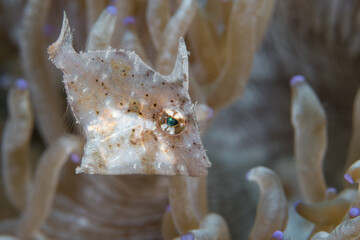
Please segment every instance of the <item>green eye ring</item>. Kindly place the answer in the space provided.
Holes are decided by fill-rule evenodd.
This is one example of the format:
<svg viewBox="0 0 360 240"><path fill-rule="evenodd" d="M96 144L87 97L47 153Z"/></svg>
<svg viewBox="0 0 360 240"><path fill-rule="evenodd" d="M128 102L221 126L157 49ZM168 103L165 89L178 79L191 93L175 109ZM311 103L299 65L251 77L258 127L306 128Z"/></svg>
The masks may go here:
<svg viewBox="0 0 360 240"><path fill-rule="evenodd" d="M166 109L158 115L157 125L162 131L170 135L175 135L179 134L185 129L186 125L186 120L183 114L178 111L169 109Z"/></svg>
<svg viewBox="0 0 360 240"><path fill-rule="evenodd" d="M171 127L176 127L179 123L177 119L176 121L176 119L172 117L168 117L166 120L167 125Z"/></svg>

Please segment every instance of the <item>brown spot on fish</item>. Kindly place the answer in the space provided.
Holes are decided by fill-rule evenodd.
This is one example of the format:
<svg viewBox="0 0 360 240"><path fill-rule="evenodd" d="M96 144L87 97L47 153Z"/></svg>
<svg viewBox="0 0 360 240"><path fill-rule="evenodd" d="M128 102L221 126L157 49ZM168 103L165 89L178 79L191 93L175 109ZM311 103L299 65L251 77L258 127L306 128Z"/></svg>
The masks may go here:
<svg viewBox="0 0 360 240"><path fill-rule="evenodd" d="M149 77L153 75L155 73L151 70L149 70L145 73L146 77Z"/></svg>

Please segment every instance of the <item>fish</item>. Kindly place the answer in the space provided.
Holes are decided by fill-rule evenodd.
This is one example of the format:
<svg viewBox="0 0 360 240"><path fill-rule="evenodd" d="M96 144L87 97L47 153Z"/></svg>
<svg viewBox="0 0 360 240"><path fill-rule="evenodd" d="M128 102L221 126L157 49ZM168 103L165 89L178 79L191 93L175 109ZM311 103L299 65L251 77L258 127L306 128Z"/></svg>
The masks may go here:
<svg viewBox="0 0 360 240"><path fill-rule="evenodd" d="M211 164L201 141L193 103L188 92L189 85L188 60L188 54L184 39L180 39L175 65L171 74L164 76L150 67L134 52L109 47L103 50L88 51L78 53L74 50L72 40L72 32L65 13L63 23L59 37L48 49L49 58L57 68L63 72L63 77L68 103L77 123L81 125L84 131L86 141L80 167L76 168L76 173L116 175L131 174L202 176L206 175Z"/></svg>

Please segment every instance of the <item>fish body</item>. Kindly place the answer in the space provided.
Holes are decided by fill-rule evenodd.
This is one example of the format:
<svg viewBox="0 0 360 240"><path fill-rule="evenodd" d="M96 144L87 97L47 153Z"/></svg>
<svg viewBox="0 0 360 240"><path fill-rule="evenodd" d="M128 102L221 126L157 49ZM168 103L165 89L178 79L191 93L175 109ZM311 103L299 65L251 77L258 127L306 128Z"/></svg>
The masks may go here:
<svg viewBox="0 0 360 240"><path fill-rule="evenodd" d="M178 54L173 72L169 76L164 76L154 70L145 63L133 52L109 48L102 50L79 53L75 52L72 45L72 36L68 21L65 15L62 29L58 40L50 46L48 50L51 60L64 74L64 83L69 105L76 119L82 126L86 137L86 141L81 166L76 169L77 173L104 174L143 174L200 176L207 174L207 168L211 165L201 142L193 104L188 93L188 55L184 41L180 39Z"/></svg>

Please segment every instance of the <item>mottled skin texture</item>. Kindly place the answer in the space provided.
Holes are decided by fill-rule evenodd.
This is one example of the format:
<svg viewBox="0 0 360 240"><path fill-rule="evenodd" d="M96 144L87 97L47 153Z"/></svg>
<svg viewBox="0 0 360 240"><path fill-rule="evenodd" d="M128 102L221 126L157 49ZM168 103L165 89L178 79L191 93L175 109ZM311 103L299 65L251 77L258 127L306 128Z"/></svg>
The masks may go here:
<svg viewBox="0 0 360 240"><path fill-rule="evenodd" d="M201 176L207 174L206 168L211 166L200 139L193 105L188 92L188 58L184 41L180 40L178 55L174 70L169 76L163 76L149 67L134 52L110 49L76 54L72 46L71 31L65 16L62 30L59 39L49 47L50 58L56 66L64 72L64 80L69 104L77 120L83 127L87 140L81 165L77 172L104 174L145 174ZM180 133L172 135L161 129L158 119L165 109L177 111L185 117L186 127Z"/></svg>

